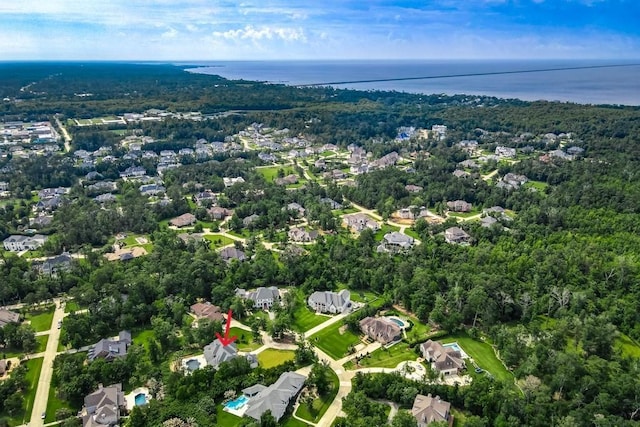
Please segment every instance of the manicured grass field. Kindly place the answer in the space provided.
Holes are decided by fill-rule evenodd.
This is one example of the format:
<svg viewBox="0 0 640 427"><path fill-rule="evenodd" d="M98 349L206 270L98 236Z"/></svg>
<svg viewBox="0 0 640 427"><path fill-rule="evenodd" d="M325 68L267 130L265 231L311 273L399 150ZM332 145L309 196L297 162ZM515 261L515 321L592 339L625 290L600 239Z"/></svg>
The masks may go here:
<svg viewBox="0 0 640 427"><path fill-rule="evenodd" d="M216 424L221 426L230 427L234 427L239 425L242 420L243 419L223 410L223 405L218 405L217 410Z"/></svg>
<svg viewBox="0 0 640 427"><path fill-rule="evenodd" d="M211 242L210 247L213 249L217 249L228 245L233 243L234 242L231 238L221 235L216 235L205 235L204 238L209 241Z"/></svg>
<svg viewBox="0 0 640 427"><path fill-rule="evenodd" d="M25 421L30 421L31 412L32 410L41 370L43 362L43 358L37 358L26 361L26 365L28 370L25 379L26 383L29 384L29 388L24 397L24 413L17 416L13 419L22 421L24 416ZM16 423L21 425L21 422Z"/></svg>
<svg viewBox="0 0 640 427"><path fill-rule="evenodd" d="M49 336L50 335L42 335L36 337L36 342L37 340L38 345L35 351L35 353L45 352L47 344Z"/></svg>
<svg viewBox="0 0 640 427"><path fill-rule="evenodd" d="M33 327L36 332L46 331L50 330L53 318L54 312L54 308L55 307L51 306L42 311L40 310L27 312L25 315L25 319L30 321L31 326Z"/></svg>
<svg viewBox="0 0 640 427"><path fill-rule="evenodd" d="M290 417L286 419L286 421L280 420L283 421L282 426L283 427L307 427L310 425L301 421L290 416Z"/></svg>
<svg viewBox="0 0 640 427"><path fill-rule="evenodd" d="M60 399L56 396L56 388L51 385L49 393L47 404L45 423L50 423L56 421L55 416L56 411L63 408L72 409L68 402L64 401ZM72 412L76 413L79 408L74 408Z"/></svg>
<svg viewBox="0 0 640 427"><path fill-rule="evenodd" d="M539 181L529 181L522 186L525 188L533 188L538 191L540 192L544 192L549 185L545 182Z"/></svg>
<svg viewBox="0 0 640 427"><path fill-rule="evenodd" d="M232 336L236 336L238 337L235 342L239 351L252 351L260 347L262 344L253 341L252 332L247 330L235 327L231 327L229 335Z"/></svg>
<svg viewBox="0 0 640 427"><path fill-rule="evenodd" d="M72 300L65 303L65 307L64 309L65 313L68 313L77 311L81 309L80 305L76 302L76 301Z"/></svg>
<svg viewBox="0 0 640 427"><path fill-rule="evenodd" d="M149 342L155 339L154 331L150 329L140 329L142 330L132 331L132 339L133 343L141 345L148 350Z"/></svg>
<svg viewBox="0 0 640 427"><path fill-rule="evenodd" d="M639 344L628 336L622 333L615 339L614 345L621 350L623 356L636 358L640 358L640 344Z"/></svg>
<svg viewBox="0 0 640 427"><path fill-rule="evenodd" d="M330 319L330 317L318 315L313 312L305 305L301 305L294 314L295 322L292 326L294 330L299 332L303 332L307 331L320 324Z"/></svg>
<svg viewBox="0 0 640 427"><path fill-rule="evenodd" d="M376 232L374 236L376 241L382 241L384 237L385 234L395 231L399 231L400 229L399 227L393 226L387 224L383 224L380 229Z"/></svg>
<svg viewBox="0 0 640 427"><path fill-rule="evenodd" d="M394 368L400 363L404 361L414 361L418 356L409 346L407 343L401 342L387 349L382 347L372 352L365 358L361 359L359 363L361 367L371 367Z"/></svg>
<svg viewBox="0 0 640 427"><path fill-rule="evenodd" d="M322 350L334 359L340 359L346 355L350 347L356 345L361 339L351 331L345 330L342 335L339 330L343 323L338 322L320 331L309 338L310 342Z"/></svg>
<svg viewBox="0 0 640 427"><path fill-rule="evenodd" d="M262 368L266 369L280 365L289 360L293 360L295 355L294 351L290 350L286 350L266 349L265 351L260 352L257 356L259 364Z"/></svg>
<svg viewBox="0 0 640 427"><path fill-rule="evenodd" d="M338 391L340 384L337 374L331 369L329 369L329 374L331 386L331 390L324 397L317 398L313 401L312 408L313 408L311 412L306 404L301 404L298 408L295 414L299 417L316 424L322 417L333 401Z"/></svg>
<svg viewBox="0 0 640 427"><path fill-rule="evenodd" d="M277 166L260 168L256 168L256 171L264 177L267 182L271 182L275 180L278 176L278 170L282 169L284 173L283 176L286 176L292 174L296 174L295 168L290 165L285 166Z"/></svg>
<svg viewBox="0 0 640 427"><path fill-rule="evenodd" d="M421 240L421 238L419 234L414 230L413 229L408 227L408 228L405 229L404 233L409 236L415 239L420 240Z"/></svg>
<svg viewBox="0 0 640 427"><path fill-rule="evenodd" d="M452 335L448 335L439 340L443 343L457 342L462 348L474 361L479 367L489 372L496 378L508 382L513 382L513 374L507 370L503 363L498 359L491 345L485 342L478 341L470 337L465 333L457 333Z"/></svg>

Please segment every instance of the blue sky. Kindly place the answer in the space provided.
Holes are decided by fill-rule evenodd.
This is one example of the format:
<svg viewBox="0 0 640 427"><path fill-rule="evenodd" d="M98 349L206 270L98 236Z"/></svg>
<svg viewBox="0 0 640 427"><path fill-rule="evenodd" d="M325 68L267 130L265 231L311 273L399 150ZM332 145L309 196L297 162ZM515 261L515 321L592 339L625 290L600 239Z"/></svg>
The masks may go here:
<svg viewBox="0 0 640 427"><path fill-rule="evenodd" d="M60 59L135 60L225 60L299 59L505 59L584 58L591 59L640 58L640 0L422 0L389 1L383 0L315 0L305 1L261 0L229 1L203 0L18 0L0 3L0 16L4 17L0 32L0 51L3 60Z"/></svg>

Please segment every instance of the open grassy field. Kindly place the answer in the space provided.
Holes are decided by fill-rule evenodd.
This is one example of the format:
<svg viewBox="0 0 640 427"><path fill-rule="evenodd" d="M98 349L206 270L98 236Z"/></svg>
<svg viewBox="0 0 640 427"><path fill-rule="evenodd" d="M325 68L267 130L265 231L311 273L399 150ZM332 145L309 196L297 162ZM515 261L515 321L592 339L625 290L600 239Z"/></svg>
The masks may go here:
<svg viewBox="0 0 640 427"><path fill-rule="evenodd" d="M231 238L221 235L216 235L205 235L204 238L209 241L211 242L210 247L213 249L217 249L228 245L233 243L234 242Z"/></svg>
<svg viewBox="0 0 640 427"><path fill-rule="evenodd" d="M314 399L310 409L307 404L301 404L298 408L295 414L299 417L309 421L315 424L320 420L333 401L338 391L340 384L337 374L331 369L329 369L329 376L331 385L331 389L325 396Z"/></svg>
<svg viewBox="0 0 640 427"><path fill-rule="evenodd" d="M55 416L55 412L60 409L65 408L72 410L73 413L76 413L80 408L71 408L68 402L64 401L60 399L56 396L56 388L52 386L49 391L49 394L47 404L45 423L50 423L56 421Z"/></svg>
<svg viewBox="0 0 640 427"><path fill-rule="evenodd" d="M30 311L25 313L25 320L28 320L36 332L46 331L50 330L55 310L53 306L48 306L42 310L38 309L39 310Z"/></svg>
<svg viewBox="0 0 640 427"><path fill-rule="evenodd" d="M254 342L251 331L249 331L235 327L231 327L229 335L232 336L237 336L236 344L239 351L252 351L260 347L262 344Z"/></svg>
<svg viewBox="0 0 640 427"><path fill-rule="evenodd" d="M309 337L309 341L316 346L335 359L339 359L345 356L348 352L350 347L354 346L361 341L360 340L359 336L350 331L346 330L342 333L340 331L341 326L343 326L341 322L338 322L330 326Z"/></svg>
<svg viewBox="0 0 640 427"><path fill-rule="evenodd" d="M285 362L289 360L293 360L295 355L294 351L290 350L285 350L267 349L257 354L258 362L262 368L266 369L280 365Z"/></svg>
<svg viewBox="0 0 640 427"><path fill-rule="evenodd" d="M359 361L360 367L371 367L394 368L400 363L404 361L414 361L418 356L411 347L410 349L408 344L404 342L400 342L387 349L382 347L374 351L364 358Z"/></svg>
<svg viewBox="0 0 640 427"><path fill-rule="evenodd" d="M295 322L292 326L293 329L298 332L303 332L307 331L320 324L330 319L330 317L318 315L313 312L304 304L297 309L294 314Z"/></svg>
<svg viewBox="0 0 640 427"><path fill-rule="evenodd" d="M24 396L24 413L17 415L12 419L19 421L15 425L22 424L23 418L26 422L30 421L31 412L32 410L41 370L43 362L43 358L37 358L26 361L26 365L28 370L25 377L26 383L30 386Z"/></svg>
<svg viewBox="0 0 640 427"><path fill-rule="evenodd" d="M296 174L294 167L290 165L284 166L276 166L260 168L256 168L256 171L264 177L266 181L270 182L274 180L279 177L278 173L279 169L283 171L282 177L292 174Z"/></svg>
<svg viewBox="0 0 640 427"><path fill-rule="evenodd" d="M448 335L439 340L443 343L457 342L461 347L474 361L479 367L492 374L495 378L509 382L513 382L513 374L507 370L503 363L497 357L492 346L486 342L478 341L470 337L464 332Z"/></svg>

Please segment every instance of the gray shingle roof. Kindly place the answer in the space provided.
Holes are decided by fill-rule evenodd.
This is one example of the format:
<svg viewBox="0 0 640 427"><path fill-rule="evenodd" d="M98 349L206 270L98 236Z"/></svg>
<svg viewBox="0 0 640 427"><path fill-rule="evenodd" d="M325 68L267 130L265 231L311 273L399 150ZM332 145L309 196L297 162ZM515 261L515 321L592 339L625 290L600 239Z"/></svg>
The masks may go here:
<svg viewBox="0 0 640 427"><path fill-rule="evenodd" d="M276 420L280 420L284 414L290 402L300 391L304 385L306 379L303 375L293 372L287 372L282 374L275 383L261 391L254 397L249 400L248 405L248 409L244 414L258 420L263 413L269 410Z"/></svg>

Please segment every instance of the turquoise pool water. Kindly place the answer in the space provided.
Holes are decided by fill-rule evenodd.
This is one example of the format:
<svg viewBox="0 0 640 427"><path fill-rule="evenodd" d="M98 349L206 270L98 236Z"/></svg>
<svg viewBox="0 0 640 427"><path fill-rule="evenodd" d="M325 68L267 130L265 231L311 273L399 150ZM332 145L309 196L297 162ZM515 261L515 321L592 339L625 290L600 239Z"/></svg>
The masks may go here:
<svg viewBox="0 0 640 427"><path fill-rule="evenodd" d="M249 399L247 396L243 395L225 404L225 408L230 408L228 409L236 410L242 407L247 403Z"/></svg>
<svg viewBox="0 0 640 427"><path fill-rule="evenodd" d="M138 393L134 398L135 406L142 406L146 404L147 402L146 398L146 394L142 393Z"/></svg>
<svg viewBox="0 0 640 427"><path fill-rule="evenodd" d="M458 344L456 343L451 343L447 344L443 344L443 347L447 347L451 348L456 351L462 352L462 350Z"/></svg>

